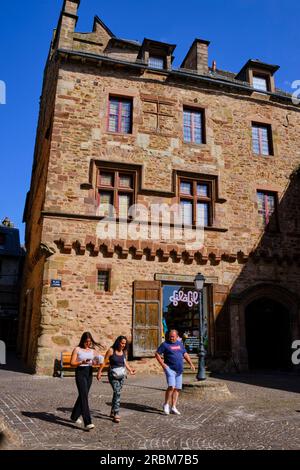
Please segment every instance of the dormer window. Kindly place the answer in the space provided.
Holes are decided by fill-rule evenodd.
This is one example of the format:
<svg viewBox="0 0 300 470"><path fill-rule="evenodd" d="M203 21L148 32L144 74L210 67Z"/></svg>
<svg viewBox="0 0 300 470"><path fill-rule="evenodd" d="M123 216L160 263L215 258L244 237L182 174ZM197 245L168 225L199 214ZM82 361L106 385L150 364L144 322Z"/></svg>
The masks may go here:
<svg viewBox="0 0 300 470"><path fill-rule="evenodd" d="M257 89L255 90L268 91L268 81L266 77L255 75L253 75L253 88Z"/></svg>
<svg viewBox="0 0 300 470"><path fill-rule="evenodd" d="M159 70L170 70L172 66L172 62L174 58L172 54L176 46L169 44L160 42L145 38L138 54L137 59L142 61L150 67Z"/></svg>
<svg viewBox="0 0 300 470"><path fill-rule="evenodd" d="M149 64L148 62L149 67L150 67L162 70L163 68L164 70L164 58L150 55L149 58Z"/></svg>
<svg viewBox="0 0 300 470"><path fill-rule="evenodd" d="M240 71L235 78L242 81L247 82L255 91L268 92L274 93L276 90L275 86L274 75L279 68L279 65L273 65L262 62L257 59L250 59L243 67Z"/></svg>

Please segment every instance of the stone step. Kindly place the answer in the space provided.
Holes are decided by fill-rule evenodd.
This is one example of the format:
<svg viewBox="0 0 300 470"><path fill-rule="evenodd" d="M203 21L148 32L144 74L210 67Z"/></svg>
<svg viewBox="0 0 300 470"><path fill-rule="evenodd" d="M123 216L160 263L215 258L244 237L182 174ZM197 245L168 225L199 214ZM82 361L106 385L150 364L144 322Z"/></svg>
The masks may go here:
<svg viewBox="0 0 300 470"><path fill-rule="evenodd" d="M190 359L191 357L192 362L196 369L196 371L192 371L190 368L189 364L185 361L184 362L184 369L183 374L186 375L193 375L193 374L197 373L198 365L199 358L197 354L190 354ZM206 375L207 377L211 375L211 371L206 367L205 366Z"/></svg>

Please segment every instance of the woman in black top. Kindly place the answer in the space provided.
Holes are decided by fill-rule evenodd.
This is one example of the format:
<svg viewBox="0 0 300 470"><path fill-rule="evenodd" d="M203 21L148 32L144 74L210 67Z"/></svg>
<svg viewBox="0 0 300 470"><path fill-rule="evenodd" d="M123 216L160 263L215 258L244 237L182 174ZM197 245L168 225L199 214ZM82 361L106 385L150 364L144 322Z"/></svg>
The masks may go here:
<svg viewBox="0 0 300 470"><path fill-rule="evenodd" d="M97 380L100 380L102 376L102 370L108 361L110 365L108 375L109 381L113 389L112 407L110 416L116 424L120 422L119 410L120 408L120 401L121 391L124 383L126 368L132 376L135 374L135 370L130 368L127 363L125 354L127 350L127 338L124 336L119 336L116 340L112 347L106 352L105 358L103 364L101 365L97 374Z"/></svg>

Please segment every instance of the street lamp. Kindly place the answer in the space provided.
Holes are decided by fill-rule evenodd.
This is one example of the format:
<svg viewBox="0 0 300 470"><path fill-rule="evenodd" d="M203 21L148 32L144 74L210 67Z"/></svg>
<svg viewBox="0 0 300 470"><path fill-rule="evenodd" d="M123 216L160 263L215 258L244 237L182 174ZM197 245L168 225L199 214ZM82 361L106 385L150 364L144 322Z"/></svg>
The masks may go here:
<svg viewBox="0 0 300 470"><path fill-rule="evenodd" d="M205 351L203 339L203 306L202 299L205 277L199 272L194 279L194 283L196 291L198 291L199 309L199 348L198 367L198 371L196 377L198 381L204 380L206 379L205 368Z"/></svg>

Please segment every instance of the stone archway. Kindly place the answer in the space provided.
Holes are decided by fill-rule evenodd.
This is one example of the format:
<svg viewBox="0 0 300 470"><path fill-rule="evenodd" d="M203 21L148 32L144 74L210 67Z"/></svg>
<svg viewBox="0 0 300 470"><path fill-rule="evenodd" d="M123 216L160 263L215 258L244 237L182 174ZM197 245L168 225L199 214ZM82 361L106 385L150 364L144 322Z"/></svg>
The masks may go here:
<svg viewBox="0 0 300 470"><path fill-rule="evenodd" d="M245 323L246 345L248 356L248 363L249 369L288 369L291 364L290 358L291 352L291 344L290 315L288 309L278 302L266 297L262 297L251 302L245 309Z"/></svg>
<svg viewBox="0 0 300 470"><path fill-rule="evenodd" d="M287 328L290 334L288 339L288 333L285 334L285 342L290 341L290 347L292 340L300 338L300 300L298 296L285 288L275 284L267 284L265 283L253 286L236 295L230 295L231 336L232 340L232 356L240 370L248 370L250 366L254 367L258 361L252 356L249 360L255 363L249 364L248 350L249 348L249 338L247 343L247 335L249 335L246 331L247 325L250 329L255 327L255 312L252 318L254 326L247 319L247 312L263 308L263 303L269 301L269 306L265 304L267 316L262 320L268 322L267 318L273 310L277 319L280 322L281 313L287 312L284 317L287 323L283 319L287 333ZM272 368L276 367L270 358L269 365ZM262 334L267 329L261 322ZM274 325L275 334L273 330L273 335L279 334ZM273 350L277 345L272 345ZM250 350L251 348L251 338L250 340ZM287 346L285 346L285 351L287 351ZM290 357L292 351L290 348Z"/></svg>

